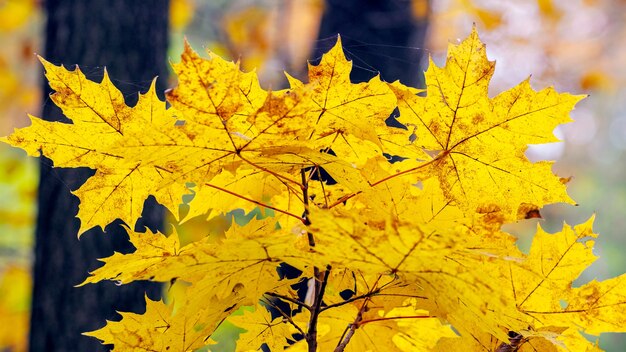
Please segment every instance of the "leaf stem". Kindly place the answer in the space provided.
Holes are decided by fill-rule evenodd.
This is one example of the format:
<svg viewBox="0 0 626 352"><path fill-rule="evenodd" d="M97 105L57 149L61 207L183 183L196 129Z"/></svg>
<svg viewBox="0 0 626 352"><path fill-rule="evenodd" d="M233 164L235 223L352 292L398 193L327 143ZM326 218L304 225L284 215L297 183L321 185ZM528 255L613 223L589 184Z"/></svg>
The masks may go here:
<svg viewBox="0 0 626 352"><path fill-rule="evenodd" d="M292 213L263 203L247 197L241 195L218 186L213 185L209 183L205 183L206 186L216 189L234 196L243 199L259 206L274 210L283 214L293 217L306 224L305 220L301 217Z"/></svg>
<svg viewBox="0 0 626 352"><path fill-rule="evenodd" d="M300 189L304 186L296 181L272 171L245 158L239 153L238 155L240 159L248 164L272 175L279 179L280 179L298 186Z"/></svg>
<svg viewBox="0 0 626 352"><path fill-rule="evenodd" d="M431 160L425 163L410 169L402 171L392 175L386 177L382 179L370 184L370 186L374 187L377 185L387 181L396 177L398 177L421 169L431 164L440 159L439 156L438 157Z"/></svg>
<svg viewBox="0 0 626 352"><path fill-rule="evenodd" d="M436 316L424 315L412 315L414 316L409 316L389 317L384 317L372 319L365 320L361 320L357 325L360 326L373 322L390 320L407 319L418 319L433 318Z"/></svg>
<svg viewBox="0 0 626 352"><path fill-rule="evenodd" d="M396 173L397 174L390 175L384 178L369 184L372 188L391 179L416 171L429 165L439 160L443 156L449 153L442 153L435 158L425 163L413 168ZM357 192L345 195L330 205L329 204L328 208L332 208L354 197L363 191L357 191Z"/></svg>

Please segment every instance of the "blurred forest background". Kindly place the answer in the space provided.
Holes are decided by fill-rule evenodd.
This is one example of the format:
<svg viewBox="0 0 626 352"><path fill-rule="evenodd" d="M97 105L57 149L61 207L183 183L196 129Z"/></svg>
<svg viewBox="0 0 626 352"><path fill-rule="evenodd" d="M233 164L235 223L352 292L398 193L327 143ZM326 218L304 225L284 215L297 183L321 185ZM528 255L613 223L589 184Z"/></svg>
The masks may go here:
<svg viewBox="0 0 626 352"><path fill-rule="evenodd" d="M554 132L564 141L556 144L531 146L526 154L532 159L557 160L553 170L562 177L572 177L568 191L579 206L552 205L542 211L544 219L534 219L507 226L507 230L520 238L520 246L527 249L538 222L550 232L558 231L563 221L576 225L597 212L595 229L600 235L594 252L601 258L585 272L581 280L602 279L623 274L626 266L626 107L626 0L410 0L410 7L413 20L429 26L424 47L406 46L400 49L414 51L417 58L431 56L438 65L444 62L448 44L466 36L474 23L487 47L488 57L498 62L490 94L495 95L532 75L531 83L536 90L553 84L558 91L591 95L578 105L572 116L576 122L559 128ZM315 60L320 48L326 48L336 40L334 35L326 38L318 36L321 19L326 7L324 0L170 0L170 61L178 62L184 35L196 50L209 49L222 56L241 61L244 70L257 69L263 86L277 89L286 85L283 70L297 77L305 76L306 60ZM28 339L33 237L39 171L37 161L6 145L0 144L0 328L0 351L25 351ZM46 18L40 0L0 0L0 135L7 135L15 128L28 125L27 112L38 116L44 105L51 102L39 92L43 75L35 53L43 53L42 41ZM368 62L368 57L378 44L343 36L345 49L357 69L374 76L377 68ZM626 336L606 335L601 338L601 347L608 351L624 351ZM218 217L208 222L190 222L186 227L201 226L212 232L228 226L228 219ZM87 71L101 68L80 66ZM424 62L412 62L423 69ZM190 236L195 232L182 230ZM176 289L167 292L175 296Z"/></svg>

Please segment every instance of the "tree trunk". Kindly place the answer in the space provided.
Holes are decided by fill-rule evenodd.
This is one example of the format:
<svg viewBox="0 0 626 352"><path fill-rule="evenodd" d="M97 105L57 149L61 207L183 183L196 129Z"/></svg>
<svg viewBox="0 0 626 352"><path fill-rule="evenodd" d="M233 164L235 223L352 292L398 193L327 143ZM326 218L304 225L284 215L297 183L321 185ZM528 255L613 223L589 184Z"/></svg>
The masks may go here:
<svg viewBox="0 0 626 352"><path fill-rule="evenodd" d="M120 320L116 310L141 312L145 310L144 292L154 299L160 296L160 285L141 282L118 287L110 281L76 288L99 263L95 259L112 255L114 250L120 252L133 251L126 235L119 222L107 226L105 235L100 229L88 231L78 241L77 236L79 222L77 218L78 199L69 192L76 189L95 171L87 169L51 169L51 160L43 158L41 165L41 176L38 200L39 204L36 231L33 296L30 339L30 351L103 351L109 349L94 338L82 336L81 333L101 328L107 320ZM101 81L105 65L112 80L122 91L130 105L136 104L138 91L146 92L154 76L160 76L157 86L162 93L167 73L166 59L169 0L140 1L126 0L46 0L45 7L48 17L45 38L45 58L55 64L63 64L69 68L78 63L89 79ZM137 226L140 232L145 224L153 229L161 226L163 211L153 202L146 202L147 208ZM48 98L43 109L43 118L47 120L69 122ZM45 82L44 86L45 98L52 92Z"/></svg>
<svg viewBox="0 0 626 352"><path fill-rule="evenodd" d="M331 47L335 42L336 35L340 33L346 56L353 61L353 70L350 78L355 82L367 81L380 72L382 78L389 83L399 79L402 83L413 86L423 85L423 75L419 65L424 53L424 42L427 26L427 17L419 19L414 17L410 0L392 0L388 1L370 0L326 0L325 12L323 16L318 37L320 42L317 48L315 57L319 57Z"/></svg>

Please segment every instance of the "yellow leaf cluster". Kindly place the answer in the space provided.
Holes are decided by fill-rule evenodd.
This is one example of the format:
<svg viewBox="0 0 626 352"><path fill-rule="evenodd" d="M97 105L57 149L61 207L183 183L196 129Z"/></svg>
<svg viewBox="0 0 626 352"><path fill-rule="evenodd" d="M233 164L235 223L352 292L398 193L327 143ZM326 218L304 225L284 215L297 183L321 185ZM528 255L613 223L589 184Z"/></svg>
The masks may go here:
<svg viewBox="0 0 626 352"><path fill-rule="evenodd" d="M73 123L49 122L32 117L32 125L2 139L36 156L43 153L59 167L89 167L97 171L75 194L80 198L81 232L122 218L136 251L128 254L115 253L82 284L111 280L121 284L142 280L185 283L186 291L170 304L148 300L146 314L124 313L121 320L89 334L122 350L193 350L210 343L213 332L225 319L244 330L238 342L238 351L272 350L383 351L598 351L597 345L586 340L581 333L623 332L626 325L626 275L573 288L571 283L594 261L592 220L552 235L539 228L528 255L518 250L515 237L501 230L502 224L537 216L544 205L559 202L572 203L560 178L551 172L551 161L530 162L524 154L528 144L557 142L552 132L556 126L570 121L568 114L582 97L557 92L552 87L535 92L528 80L491 98L487 92L495 64L487 59L485 47L475 30L460 44L450 46L445 66L439 68L431 61L426 74L426 91L375 78L357 85L350 81L351 64L342 52L340 40L317 64L309 64L308 83L287 75L290 88L277 91L262 90L255 72L245 72L214 54L205 60L186 45L180 62L173 65L179 85L165 93L170 107L157 98L154 86L131 108L105 75L101 83L88 81L78 68L70 71L42 60L54 92L52 99ZM181 221L241 209L264 208L266 219L253 219L246 225L233 224L223 237L208 236L182 246L176 231L170 234L131 231L150 194L177 216L184 197L193 196ZM400 129L384 123L397 108ZM233 315L242 305L253 308Z"/></svg>

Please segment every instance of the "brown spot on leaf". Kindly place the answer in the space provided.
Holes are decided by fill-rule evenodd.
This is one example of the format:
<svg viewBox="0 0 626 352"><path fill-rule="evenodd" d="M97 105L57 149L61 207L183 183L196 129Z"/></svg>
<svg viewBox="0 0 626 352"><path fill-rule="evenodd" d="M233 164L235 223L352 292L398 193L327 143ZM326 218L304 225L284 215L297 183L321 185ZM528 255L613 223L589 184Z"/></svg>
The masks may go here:
<svg viewBox="0 0 626 352"><path fill-rule="evenodd" d="M542 218L539 209L536 205L527 203L522 203L518 208L518 219L523 219Z"/></svg>
<svg viewBox="0 0 626 352"><path fill-rule="evenodd" d="M472 123L474 124L478 124L484 121L485 117L483 113L480 113L476 115L472 118Z"/></svg>
<svg viewBox="0 0 626 352"><path fill-rule="evenodd" d="M476 212L480 214L483 214L496 213L501 211L501 209L498 205L494 204L482 204L476 208Z"/></svg>

